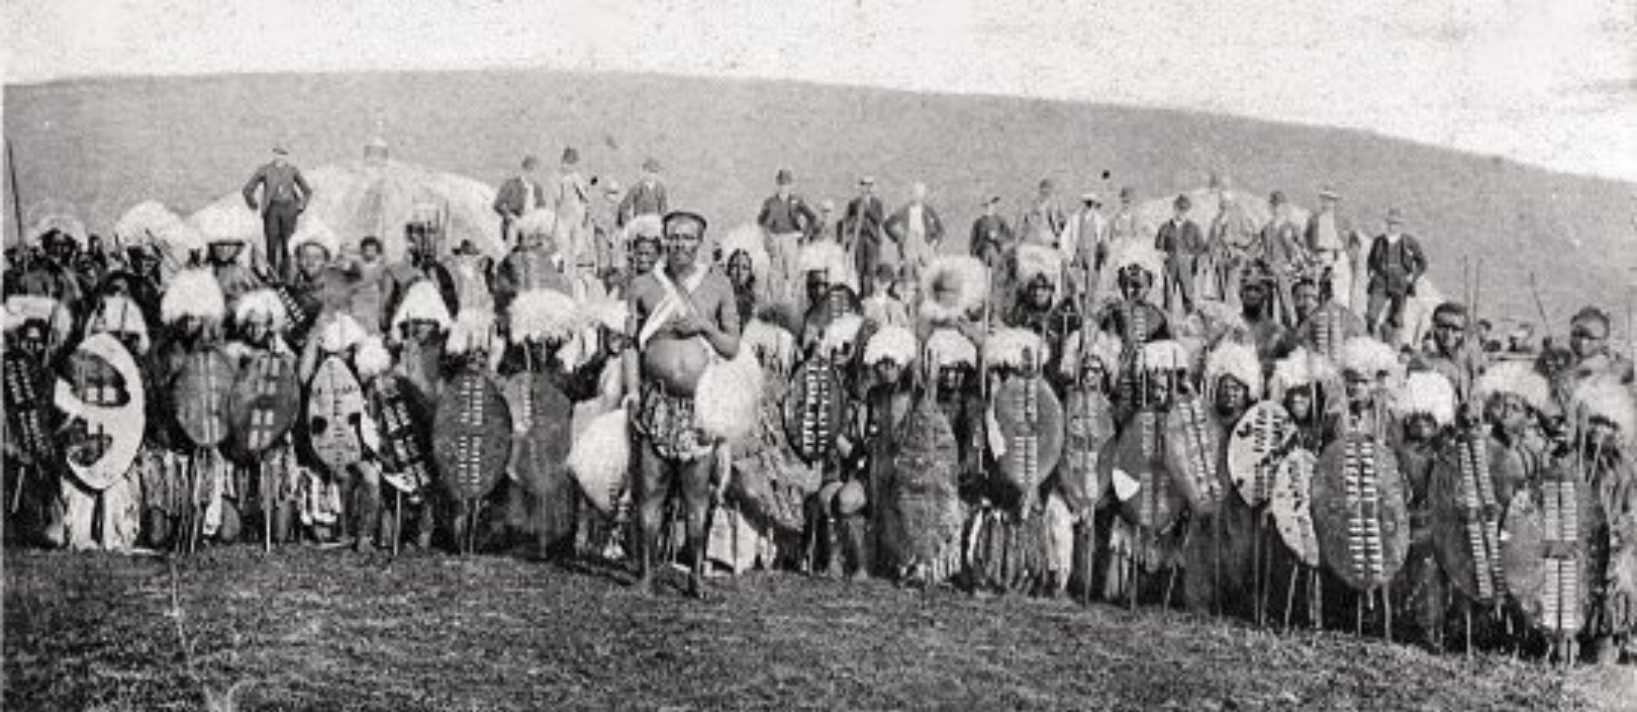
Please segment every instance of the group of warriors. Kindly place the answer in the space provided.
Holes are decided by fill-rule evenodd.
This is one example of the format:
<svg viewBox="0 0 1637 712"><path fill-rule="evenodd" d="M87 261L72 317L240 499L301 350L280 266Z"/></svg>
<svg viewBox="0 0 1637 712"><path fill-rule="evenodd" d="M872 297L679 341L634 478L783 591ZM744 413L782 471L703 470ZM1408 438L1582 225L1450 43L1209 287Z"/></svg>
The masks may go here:
<svg viewBox="0 0 1637 712"><path fill-rule="evenodd" d="M482 551L524 545L547 557L602 557L631 564L646 587L681 559L688 591L702 594L709 569L791 568L822 575L1148 605L1417 638L1434 647L1510 646L1572 661L1586 642L1598 661L1618 661L1637 621L1637 497L1631 361L1610 346L1610 317L1592 306L1572 317L1567 342L1499 351L1482 343L1471 303L1439 303L1424 338L1406 338L1401 314L1427 264L1395 213L1364 259L1368 309L1349 303L1362 238L1321 211L1307 221L1276 220L1222 219L1201 230L1181 196L1175 220L1138 235L1126 210L1104 217L1093 195L1071 216L1044 200L1013 227L987 202L965 254L944 247L943 228L919 186L911 206L887 216L869 181L837 221L807 208L784 171L756 222L712 237L704 217L647 202L611 232L616 268L585 272L564 256L562 218L525 197L504 223L516 247L496 264L464 244L452 251L433 217L404 225L405 260L387 265L375 237L344 259L337 235L294 230L287 277L245 258L242 239L199 238L202 248L174 260L157 246L183 223L149 210L110 252L69 219L45 223L7 263L4 361L8 538L70 548L194 550L203 543L246 541Z"/></svg>

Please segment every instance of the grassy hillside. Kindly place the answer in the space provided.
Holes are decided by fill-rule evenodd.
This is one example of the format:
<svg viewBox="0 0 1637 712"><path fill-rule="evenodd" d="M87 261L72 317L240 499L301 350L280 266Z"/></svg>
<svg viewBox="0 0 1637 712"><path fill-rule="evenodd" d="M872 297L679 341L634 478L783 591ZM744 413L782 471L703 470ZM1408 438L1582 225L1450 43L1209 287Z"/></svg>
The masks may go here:
<svg viewBox="0 0 1637 712"><path fill-rule="evenodd" d="M926 595L877 583L852 585L785 574L759 575L713 584L713 599L699 604L672 594L643 598L608 576L508 558L409 554L399 559L296 547L265 555L254 546L213 549L182 563L174 581L164 562L154 559L23 551L9 555L5 572L5 701L8 709L199 709L206 692L233 691L239 709L932 709L1267 710L1615 709L1633 690L1614 681L1631 671L1562 670L1498 655L1430 655L1411 647L1333 633L1281 635L1175 613L1014 597L983 600L941 591Z"/></svg>
<svg viewBox="0 0 1637 712"><path fill-rule="evenodd" d="M1066 195L1130 183L1149 196L1199 186L1212 170L1226 171L1243 188L1260 192L1279 187L1306 204L1320 183L1333 181L1347 196L1345 207L1358 223L1376 230L1388 205L1403 207L1432 253L1435 277L1451 294L1459 294L1463 256L1483 257L1483 312L1535 318L1525 275L1537 271L1554 322L1589 300L1622 310L1631 267L1637 264L1637 185L1568 176L1488 157L1459 153L1353 131L1322 129L1191 113L994 97L943 96L795 83L510 71L454 73L344 74L90 80L6 88L4 133L16 146L24 206L50 196L80 205L93 227L107 227L123 208L149 197L189 211L238 186L276 138L287 140L305 166L353 156L380 121L397 157L499 183L525 151L537 152L552 166L563 144L579 146L591 171L630 180L646 154L661 158L678 204L702 209L724 226L751 218L779 165L794 168L808 196L845 198L860 172L876 174L890 203L904 198L913 179L925 180L952 225L964 233L983 194L999 193L1017 210L1041 176L1055 176Z"/></svg>

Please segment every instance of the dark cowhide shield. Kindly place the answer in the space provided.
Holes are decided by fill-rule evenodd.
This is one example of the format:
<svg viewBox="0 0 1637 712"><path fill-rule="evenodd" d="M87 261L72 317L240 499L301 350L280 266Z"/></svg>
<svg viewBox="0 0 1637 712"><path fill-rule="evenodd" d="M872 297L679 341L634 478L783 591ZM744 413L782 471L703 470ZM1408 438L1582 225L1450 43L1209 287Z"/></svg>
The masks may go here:
<svg viewBox="0 0 1637 712"><path fill-rule="evenodd" d="M307 410L305 423L308 440L315 456L331 473L338 473L363 460L363 428L371 426L362 386L344 359L332 355L321 362L309 382Z"/></svg>
<svg viewBox="0 0 1637 712"><path fill-rule="evenodd" d="M390 372L376 377L365 387L380 435L380 455L384 470L389 473L411 473L427 476L416 478L422 480L429 478L431 465L431 441L432 409L429 400L406 377Z"/></svg>
<svg viewBox="0 0 1637 712"><path fill-rule="evenodd" d="M139 369L134 359L117 338L107 333L99 333L87 338L69 355L66 367L56 386L54 402L62 417L58 438L68 467L76 479L90 489L101 491L127 473L141 446L145 423L145 395Z"/></svg>
<svg viewBox="0 0 1637 712"><path fill-rule="evenodd" d="M1170 526L1186 505L1168 473L1163 452L1163 422L1159 413L1144 410L1136 413L1115 441L1112 456L1100 458L1100 466L1106 468L1111 488L1120 506L1121 516L1132 524L1153 531L1163 530Z"/></svg>
<svg viewBox="0 0 1637 712"><path fill-rule="evenodd" d="M1323 563L1341 580L1356 591L1369 591L1388 584L1404 564L1408 551L1410 527L1405 486L1393 451L1379 440L1362 433L1347 433L1324 449L1312 482L1312 511Z"/></svg>
<svg viewBox="0 0 1637 712"><path fill-rule="evenodd" d="M1573 468L1560 463L1547 469L1540 483L1517 493L1508 507L1501 544L1502 570L1508 590L1530 623L1549 636L1573 636L1588 626L1590 594L1596 580L1591 554L1599 518L1593 486L1580 478Z"/></svg>
<svg viewBox="0 0 1637 712"><path fill-rule="evenodd" d="M1019 497L1020 511L1027 511L1035 502L1040 484L1055 470L1062 456L1064 440L1064 417L1061 403L1043 378L1018 376L1004 380L992 394L995 419L1006 451L997 458L1002 479Z"/></svg>
<svg viewBox="0 0 1637 712"><path fill-rule="evenodd" d="M824 358L811 358L798 367L792 376L783 406L783 419L787 437L791 447L805 462L816 465L824 463L834 450L837 436L841 432L848 407L849 397L836 369Z"/></svg>
<svg viewBox="0 0 1637 712"><path fill-rule="evenodd" d="M963 517L958 492L958 451L953 429L934 398L927 395L918 398L895 435L896 451L891 458L891 473L885 487L890 515L886 518L889 535L883 538L888 546L890 559L899 566L915 563L933 563L959 542Z"/></svg>
<svg viewBox="0 0 1637 712"><path fill-rule="evenodd" d="M296 358L292 353L258 352L240 369L229 398L229 411L232 422L231 449L234 455L255 457L279 441L292 429L299 418L301 409L301 395Z"/></svg>
<svg viewBox="0 0 1637 712"><path fill-rule="evenodd" d="M196 447L213 448L225 441L232 429L229 414L229 401L235 377L234 369L227 358L217 350L207 349L189 353L184 359L180 369L172 383L171 394L175 417L185 436Z"/></svg>
<svg viewBox="0 0 1637 712"><path fill-rule="evenodd" d="M448 380L437 401L433 431L434 456L439 472L451 494L461 500L481 498L492 490L508 463L513 432L511 415L502 393L489 375L472 367L467 367Z"/></svg>
<svg viewBox="0 0 1637 712"><path fill-rule="evenodd" d="M1504 593L1500 541L1502 517L1506 503L1500 499L1493 474L1495 463L1506 451L1490 438L1463 435L1441 451L1433 468L1429 490L1433 552L1440 566L1456 589L1473 602L1488 603Z"/></svg>
<svg viewBox="0 0 1637 712"><path fill-rule="evenodd" d="M53 461L56 451L56 442L49 431L45 394L48 386L48 373L39 362L18 349L5 349L3 355L4 408L6 421L5 436L8 442L7 456L17 458L17 464L38 465Z"/></svg>
<svg viewBox="0 0 1637 712"><path fill-rule="evenodd" d="M511 408L512 418L511 468L518 481L535 501L536 517L533 525L541 535L552 539L567 533L572 529L574 507L578 490L565 465L572 440L573 404L548 374L540 372L519 372L506 380L503 392Z"/></svg>
<svg viewBox="0 0 1637 712"><path fill-rule="evenodd" d="M1320 550L1314 525L1312 503L1312 479L1318 464L1318 457L1306 449L1297 448L1282 458L1277 466L1268 505L1281 541L1303 565L1316 568L1321 564Z"/></svg>

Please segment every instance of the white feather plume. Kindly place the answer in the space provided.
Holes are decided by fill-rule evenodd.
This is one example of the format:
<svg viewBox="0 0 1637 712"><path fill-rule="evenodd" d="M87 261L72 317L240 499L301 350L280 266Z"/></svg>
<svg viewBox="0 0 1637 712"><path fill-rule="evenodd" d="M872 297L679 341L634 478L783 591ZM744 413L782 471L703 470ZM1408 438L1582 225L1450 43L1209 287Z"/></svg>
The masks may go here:
<svg viewBox="0 0 1637 712"><path fill-rule="evenodd" d="M510 338L513 343L521 343L528 340L565 341L585 324L577 303L570 296L551 289L533 289L518 294L508 307Z"/></svg>
<svg viewBox="0 0 1637 712"><path fill-rule="evenodd" d="M924 349L933 365L941 368L959 365L976 366L977 358L977 348L971 341L957 330L950 328L935 329L929 336Z"/></svg>
<svg viewBox="0 0 1637 712"><path fill-rule="evenodd" d="M226 315L225 298L218 282L211 270L200 268L189 268L177 272L166 286L161 302L161 321L167 325L173 324L185 317L196 317L211 322L220 322Z"/></svg>
<svg viewBox="0 0 1637 712"><path fill-rule="evenodd" d="M1230 340L1223 340L1208 356L1205 370L1206 374L1206 382L1214 386L1222 376L1229 376L1241 382L1248 390L1253 400L1259 400L1263 393L1263 377L1260 361L1253 346Z"/></svg>
<svg viewBox="0 0 1637 712"><path fill-rule="evenodd" d="M1393 400L1393 408L1401 419L1414 415L1430 415L1438 425L1447 426L1454 422L1456 397L1454 388L1447 377L1434 371L1417 371L1407 375Z"/></svg>
<svg viewBox="0 0 1637 712"><path fill-rule="evenodd" d="M1039 335L1031 330L1016 328L999 328L985 339L983 352L984 358L990 367L1005 367L1017 369L1025 367L1025 357L1027 354L1033 365L1042 366L1050 360L1049 349Z"/></svg>
<svg viewBox="0 0 1637 712"><path fill-rule="evenodd" d="M875 333L868 342L864 356L864 364L872 366L882 361L891 361L902 366L913 362L918 351L918 344L913 332L901 326L888 326Z"/></svg>

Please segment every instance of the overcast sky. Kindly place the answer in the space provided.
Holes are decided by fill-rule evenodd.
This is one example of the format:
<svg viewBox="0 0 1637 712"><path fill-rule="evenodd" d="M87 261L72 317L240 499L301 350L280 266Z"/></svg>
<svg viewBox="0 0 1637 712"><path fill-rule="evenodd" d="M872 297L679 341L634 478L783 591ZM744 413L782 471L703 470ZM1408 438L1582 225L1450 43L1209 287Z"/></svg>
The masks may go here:
<svg viewBox="0 0 1637 712"><path fill-rule="evenodd" d="M1309 0L1298 2L1103 0L668 0L513 1L509 0L194 0L4 0L6 81L33 82L73 76L417 68L533 67L667 72L711 76L785 78L910 89L1008 94L1205 110L1296 122L1353 127L1580 173L1637 180L1637 0Z"/></svg>

